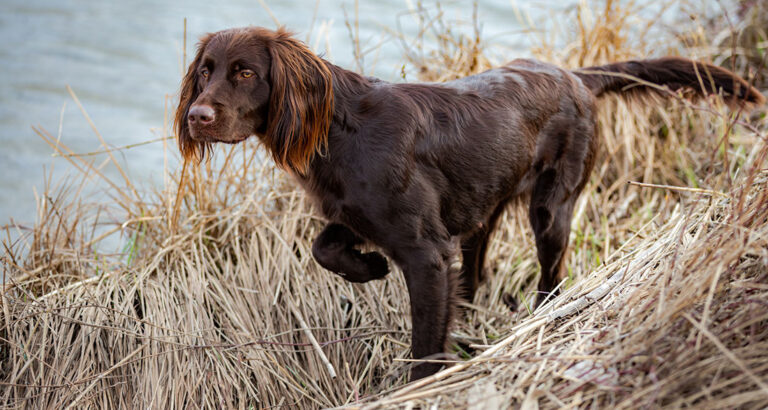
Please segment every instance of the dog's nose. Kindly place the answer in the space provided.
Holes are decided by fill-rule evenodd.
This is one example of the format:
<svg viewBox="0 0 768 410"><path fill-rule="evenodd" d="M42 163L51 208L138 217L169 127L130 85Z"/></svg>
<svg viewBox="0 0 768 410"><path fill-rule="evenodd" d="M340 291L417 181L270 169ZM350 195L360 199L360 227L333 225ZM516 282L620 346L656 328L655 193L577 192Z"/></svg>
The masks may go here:
<svg viewBox="0 0 768 410"><path fill-rule="evenodd" d="M207 105L193 105L190 109L188 115L188 119L191 124L198 123L205 125L212 123L215 119L215 112L213 108Z"/></svg>

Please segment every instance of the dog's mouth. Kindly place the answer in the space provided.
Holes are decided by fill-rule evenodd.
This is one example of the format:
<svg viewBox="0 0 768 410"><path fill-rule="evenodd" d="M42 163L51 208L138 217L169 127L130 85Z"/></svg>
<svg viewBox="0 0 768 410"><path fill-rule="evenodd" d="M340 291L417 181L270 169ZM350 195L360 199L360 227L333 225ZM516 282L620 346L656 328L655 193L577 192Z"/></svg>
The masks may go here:
<svg viewBox="0 0 768 410"><path fill-rule="evenodd" d="M246 131L247 127L238 126L229 122L222 118L217 118L216 121L210 124L189 124L190 137L194 140L201 143L217 143L236 144L244 141L252 135Z"/></svg>
<svg viewBox="0 0 768 410"><path fill-rule="evenodd" d="M219 130L207 129L208 127L190 127L190 134L193 140L203 143L216 143L218 142L230 144L237 144L247 139L251 135L242 135L217 132Z"/></svg>
<svg viewBox="0 0 768 410"><path fill-rule="evenodd" d="M192 133L193 139L199 142L204 143L216 143L237 144L247 139L250 135L241 136L221 137L213 135L208 134Z"/></svg>
<svg viewBox="0 0 768 410"><path fill-rule="evenodd" d="M234 136L230 139L219 139L214 142L221 142L229 144L236 144L241 142L245 140L250 136L248 135L244 135L246 136Z"/></svg>

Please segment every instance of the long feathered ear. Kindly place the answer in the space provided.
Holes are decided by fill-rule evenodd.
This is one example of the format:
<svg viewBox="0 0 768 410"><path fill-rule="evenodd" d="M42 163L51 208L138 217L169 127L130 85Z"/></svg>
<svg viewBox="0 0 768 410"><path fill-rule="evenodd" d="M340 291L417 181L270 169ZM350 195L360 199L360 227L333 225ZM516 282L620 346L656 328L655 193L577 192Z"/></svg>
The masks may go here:
<svg viewBox="0 0 768 410"><path fill-rule="evenodd" d="M315 153L322 149L327 142L327 136L333 114L333 94L332 75L326 64L301 42L291 37L291 34L281 27L269 41L268 46L271 59L271 93L265 142L278 165L303 175Z"/></svg>
<svg viewBox="0 0 768 410"><path fill-rule="evenodd" d="M202 58L203 53L213 34L208 34L202 37L198 45L196 56L190 64L185 75L182 80L179 99L179 104L176 111L174 121L174 127L177 136L179 148L183 156L187 160L201 160L210 149L210 144L203 143L193 140L190 134L187 118L190 107L197 98L199 94L199 88L197 84L197 70Z"/></svg>

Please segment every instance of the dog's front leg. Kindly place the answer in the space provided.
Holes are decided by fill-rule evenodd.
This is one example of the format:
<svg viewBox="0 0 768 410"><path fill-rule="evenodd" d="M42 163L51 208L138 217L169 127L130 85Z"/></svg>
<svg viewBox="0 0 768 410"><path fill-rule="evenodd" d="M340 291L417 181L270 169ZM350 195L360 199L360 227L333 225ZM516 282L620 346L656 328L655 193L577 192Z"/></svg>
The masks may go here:
<svg viewBox="0 0 768 410"><path fill-rule="evenodd" d="M313 255L317 262L326 269L338 274L348 281L362 283L372 280L384 278L389 272L387 260L378 252L362 253L354 247L364 241L344 225L333 223L327 226L314 241L312 249Z"/></svg>
<svg viewBox="0 0 768 410"><path fill-rule="evenodd" d="M406 281L410 298L412 325L412 354L415 359L443 359L450 323L453 298L453 287L452 280L449 276L449 268L450 254L436 246L429 246L416 250L410 249L409 253L404 256L401 264ZM411 381L431 375L441 369L442 364L438 363L423 362L413 367L411 374Z"/></svg>

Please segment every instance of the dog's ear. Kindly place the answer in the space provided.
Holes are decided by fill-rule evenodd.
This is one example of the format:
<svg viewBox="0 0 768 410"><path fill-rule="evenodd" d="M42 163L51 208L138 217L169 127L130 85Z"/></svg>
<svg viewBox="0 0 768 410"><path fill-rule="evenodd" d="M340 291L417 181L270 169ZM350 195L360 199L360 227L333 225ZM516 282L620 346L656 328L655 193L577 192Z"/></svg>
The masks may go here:
<svg viewBox="0 0 768 410"><path fill-rule="evenodd" d="M271 89L267 127L265 141L278 165L303 175L315 153L322 149L327 141L327 136L333 114L333 89L331 72L324 62L311 51L306 45L292 37L290 33L281 27L270 40L268 46L271 59L270 77Z"/></svg>
<svg viewBox="0 0 768 410"><path fill-rule="evenodd" d="M182 80L180 91L179 102L175 115L174 122L174 127L178 141L179 148L183 156L187 160L201 160L205 157L206 151L210 151L210 144L199 142L192 139L189 128L187 119L190 107L197 98L200 93L200 89L197 82L198 70L204 50L213 36L213 34L207 34L199 40L196 56L190 64Z"/></svg>

